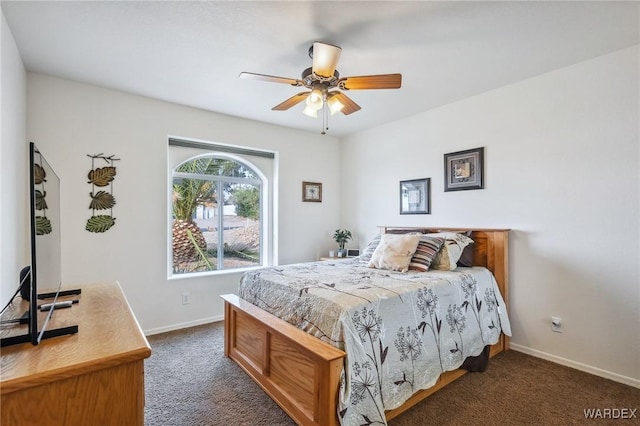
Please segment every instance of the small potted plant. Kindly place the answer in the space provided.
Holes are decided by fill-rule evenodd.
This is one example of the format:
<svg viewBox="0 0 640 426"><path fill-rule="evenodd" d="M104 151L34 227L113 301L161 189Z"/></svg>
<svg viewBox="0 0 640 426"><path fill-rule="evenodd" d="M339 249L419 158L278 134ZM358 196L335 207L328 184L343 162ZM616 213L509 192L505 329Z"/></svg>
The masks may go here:
<svg viewBox="0 0 640 426"><path fill-rule="evenodd" d="M338 243L339 247L338 253L338 257L346 257L347 253L345 249L345 244L353 237L350 231L346 229L337 229L334 234L333 239Z"/></svg>

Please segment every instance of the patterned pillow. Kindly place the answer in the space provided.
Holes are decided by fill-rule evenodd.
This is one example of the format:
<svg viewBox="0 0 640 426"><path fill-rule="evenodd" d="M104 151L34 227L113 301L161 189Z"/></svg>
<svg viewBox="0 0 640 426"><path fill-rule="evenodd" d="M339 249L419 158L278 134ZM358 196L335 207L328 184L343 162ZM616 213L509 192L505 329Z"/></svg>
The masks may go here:
<svg viewBox="0 0 640 426"><path fill-rule="evenodd" d="M457 267L472 267L473 265L474 252L475 246L475 241L467 245L463 250L461 255L457 262ZM472 233L471 229L466 231L456 231L456 233L464 235L471 238ZM434 232L448 232L445 230L439 230L437 231L431 231ZM424 233L429 233L428 231Z"/></svg>
<svg viewBox="0 0 640 426"><path fill-rule="evenodd" d="M414 254L411 259L409 266L409 270L424 272L428 271L433 260L445 241L445 238L426 236L428 235L421 235L418 245Z"/></svg>
<svg viewBox="0 0 640 426"><path fill-rule="evenodd" d="M383 234L379 244L372 255L371 259L368 264L369 268L385 269L403 272L407 272L409 267L410 262L413 255L416 250L420 238L420 234Z"/></svg>
<svg viewBox="0 0 640 426"><path fill-rule="evenodd" d="M427 234L428 236L445 238L445 243L435 257L431 265L432 269L441 270L452 270L456 269L458 260L459 260L465 247L473 242L473 240L465 236L465 235L453 232L438 232L440 233Z"/></svg>
<svg viewBox="0 0 640 426"><path fill-rule="evenodd" d="M369 243L363 251L359 257L363 260L369 261L370 260L373 253L379 244L381 239L381 234L377 234Z"/></svg>

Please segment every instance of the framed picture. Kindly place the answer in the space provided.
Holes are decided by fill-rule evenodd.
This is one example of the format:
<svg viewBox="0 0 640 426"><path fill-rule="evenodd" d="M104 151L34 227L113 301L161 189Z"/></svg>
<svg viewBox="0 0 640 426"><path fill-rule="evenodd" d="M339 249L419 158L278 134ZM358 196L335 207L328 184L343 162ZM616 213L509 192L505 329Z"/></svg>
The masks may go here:
<svg viewBox="0 0 640 426"><path fill-rule="evenodd" d="M484 147L444 154L444 180L445 184L444 188L444 192L463 190L483 189L483 177Z"/></svg>
<svg viewBox="0 0 640 426"><path fill-rule="evenodd" d="M419 179L403 181L400 182L400 214L430 214L430 178L425 178L423 179Z"/></svg>
<svg viewBox="0 0 640 426"><path fill-rule="evenodd" d="M312 182L302 182L302 202L322 202L322 183Z"/></svg>
<svg viewBox="0 0 640 426"><path fill-rule="evenodd" d="M358 249L347 249L347 257L358 257L360 254L360 250Z"/></svg>

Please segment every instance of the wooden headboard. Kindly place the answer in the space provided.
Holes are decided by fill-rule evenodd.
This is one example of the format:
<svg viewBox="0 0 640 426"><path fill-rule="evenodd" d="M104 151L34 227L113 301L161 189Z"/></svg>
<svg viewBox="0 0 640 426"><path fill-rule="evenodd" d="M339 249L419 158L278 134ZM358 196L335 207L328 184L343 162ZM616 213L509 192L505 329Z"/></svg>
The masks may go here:
<svg viewBox="0 0 640 426"><path fill-rule="evenodd" d="M393 226L379 226L381 233L386 233L396 231L410 231L424 233L430 233L447 231L460 232L464 232L471 231L470 238L474 240L474 258L473 262L474 266L484 266L492 272L495 278L506 305L509 306L509 274L508 239L509 229L485 229L463 228L435 227L415 227Z"/></svg>

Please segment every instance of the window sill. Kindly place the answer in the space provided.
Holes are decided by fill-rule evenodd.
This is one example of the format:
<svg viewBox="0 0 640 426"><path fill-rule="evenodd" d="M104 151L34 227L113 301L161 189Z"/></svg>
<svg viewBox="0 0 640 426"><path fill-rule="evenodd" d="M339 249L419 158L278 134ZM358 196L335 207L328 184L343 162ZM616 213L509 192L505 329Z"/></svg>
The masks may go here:
<svg viewBox="0 0 640 426"><path fill-rule="evenodd" d="M211 271L169 275L167 278L170 281L175 281L194 278L199 278L213 276L217 276L235 274L241 274L245 272L259 269L265 266L253 266L251 267L242 268L219 270Z"/></svg>

